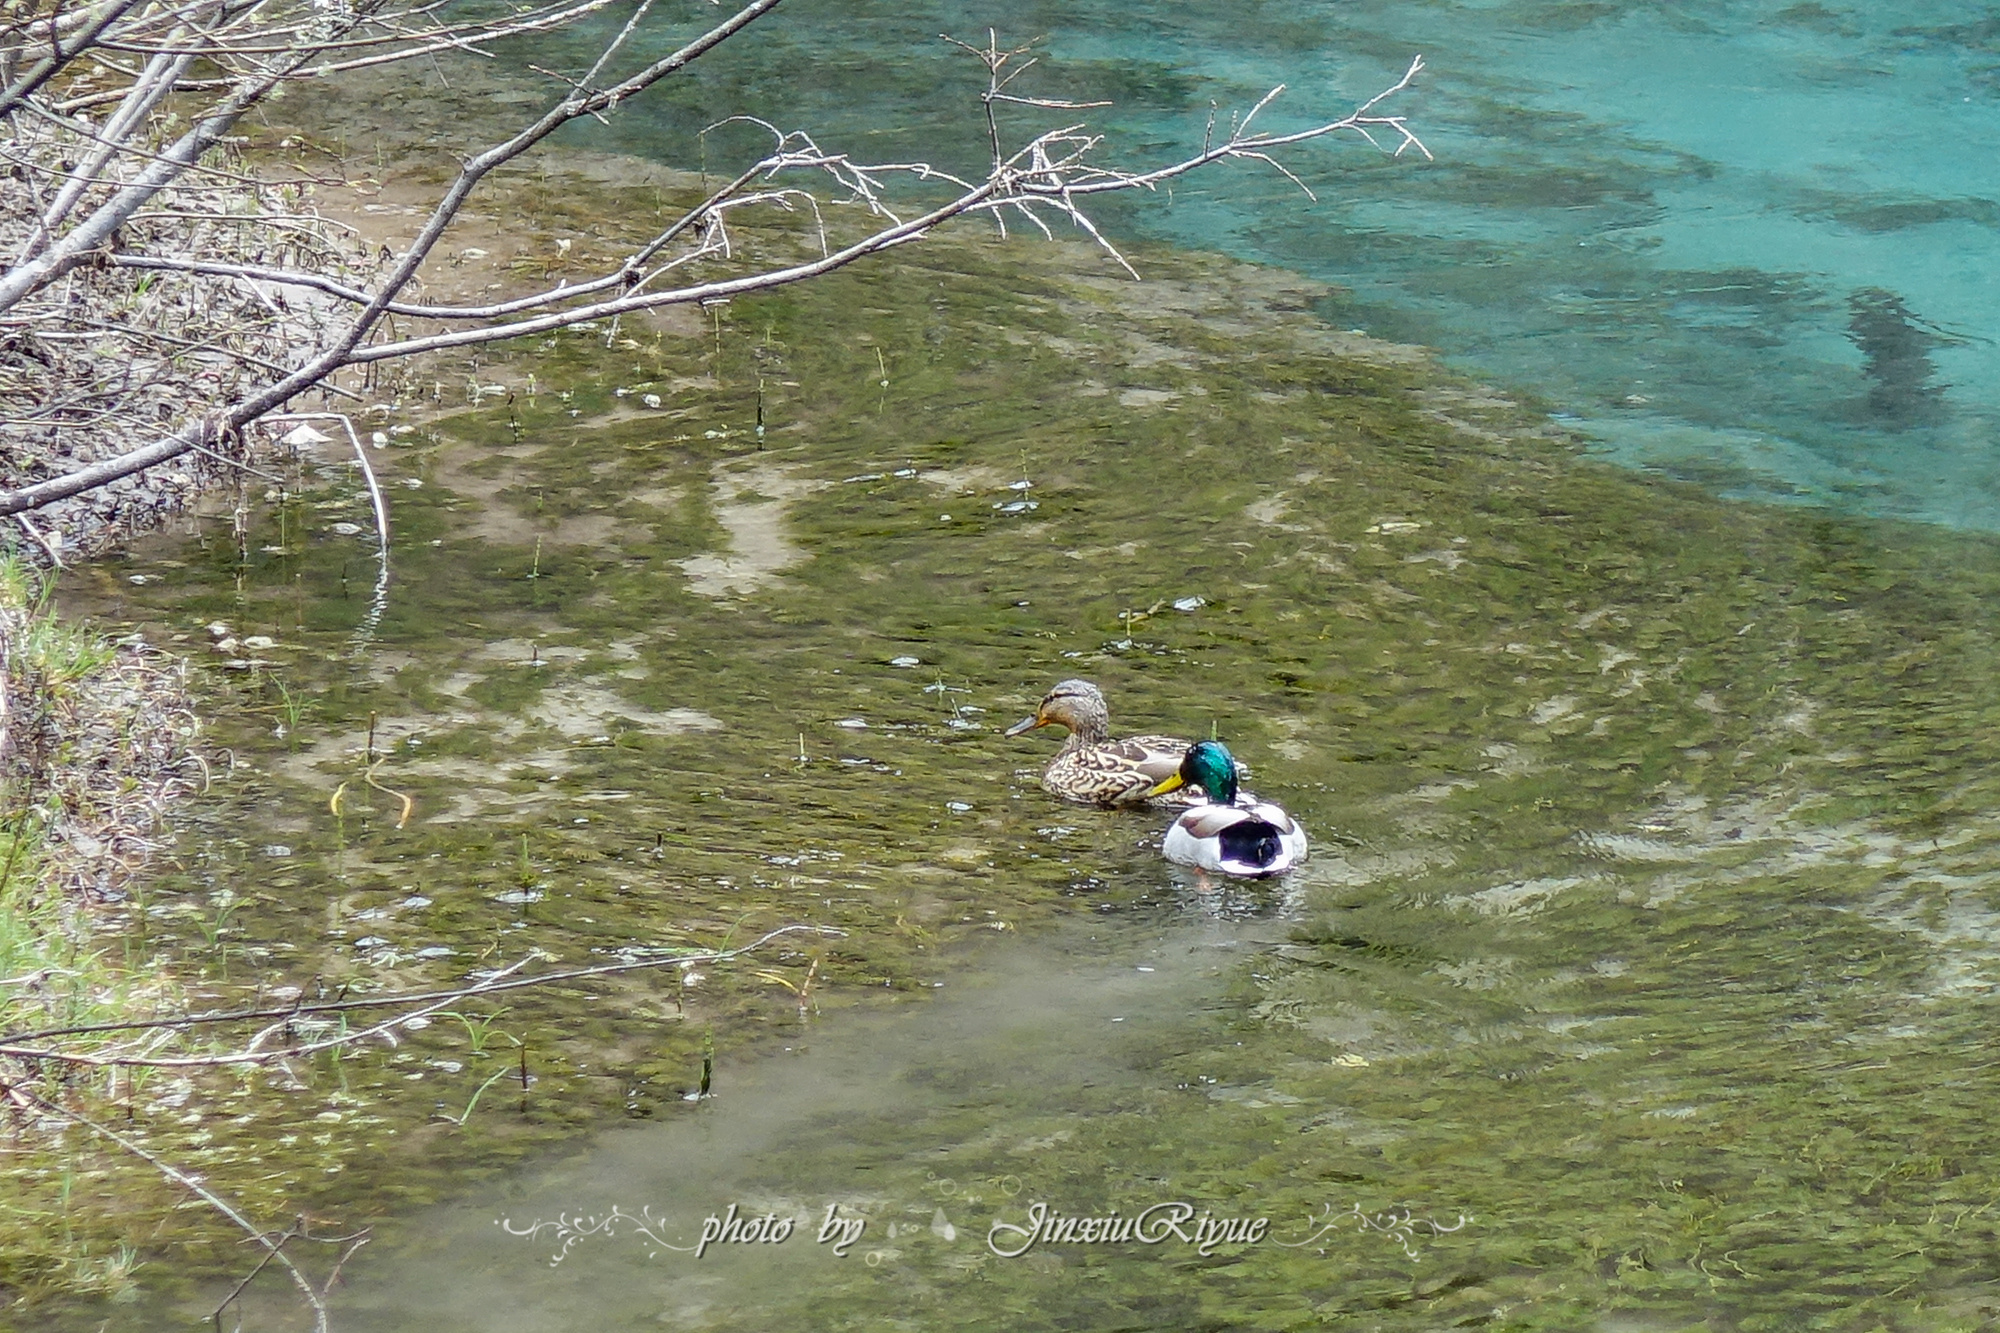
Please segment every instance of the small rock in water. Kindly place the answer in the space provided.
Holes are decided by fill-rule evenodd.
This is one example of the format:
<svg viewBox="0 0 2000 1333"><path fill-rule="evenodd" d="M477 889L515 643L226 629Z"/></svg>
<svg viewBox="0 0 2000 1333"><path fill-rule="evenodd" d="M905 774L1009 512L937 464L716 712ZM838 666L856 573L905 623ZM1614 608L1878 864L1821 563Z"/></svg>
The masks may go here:
<svg viewBox="0 0 2000 1333"><path fill-rule="evenodd" d="M863 719L858 717L838 720L834 725L848 729L867 729L869 724Z"/></svg>
<svg viewBox="0 0 2000 1333"><path fill-rule="evenodd" d="M339 522L331 525L331 529L336 535L349 536L357 535L362 532L361 526L350 522Z"/></svg>
<svg viewBox="0 0 2000 1333"><path fill-rule="evenodd" d="M1208 601L1202 596L1193 596L1176 600L1172 603L1173 609L1183 612L1192 612L1206 605Z"/></svg>
<svg viewBox="0 0 2000 1333"><path fill-rule="evenodd" d="M905 655L892 658L889 664L894 667L907 668L918 666L922 663L918 657Z"/></svg>

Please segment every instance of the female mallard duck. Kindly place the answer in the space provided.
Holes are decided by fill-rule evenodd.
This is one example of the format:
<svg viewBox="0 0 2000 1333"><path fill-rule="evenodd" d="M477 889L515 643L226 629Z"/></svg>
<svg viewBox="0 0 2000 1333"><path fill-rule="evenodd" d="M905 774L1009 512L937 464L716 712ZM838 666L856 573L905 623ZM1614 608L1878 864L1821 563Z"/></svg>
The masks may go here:
<svg viewBox="0 0 2000 1333"><path fill-rule="evenodd" d="M1110 739L1108 709L1102 694L1091 682L1073 679L1059 682L1042 700L1035 714L1005 730L1010 737L1053 723L1067 727L1071 735L1043 772L1042 786L1051 793L1070 800L1109 806L1144 804L1154 799L1154 788L1175 771L1190 744L1183 739L1147 734L1117 741ZM1186 794L1168 797L1162 804L1184 805L1192 802Z"/></svg>
<svg viewBox="0 0 2000 1333"><path fill-rule="evenodd" d="M1149 794L1158 796L1192 786L1206 793L1210 803L1196 806L1179 816L1165 834L1161 851L1171 861L1225 874L1252 877L1281 874L1305 859L1308 841L1302 829L1281 807L1239 792L1237 765L1221 743L1206 740L1189 747L1176 772L1154 787Z"/></svg>

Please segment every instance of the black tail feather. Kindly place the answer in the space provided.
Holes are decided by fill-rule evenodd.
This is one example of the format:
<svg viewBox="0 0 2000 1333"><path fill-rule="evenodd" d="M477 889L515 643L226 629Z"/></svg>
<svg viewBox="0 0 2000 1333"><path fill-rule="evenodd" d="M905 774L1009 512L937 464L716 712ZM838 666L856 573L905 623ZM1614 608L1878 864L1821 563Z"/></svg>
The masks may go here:
<svg viewBox="0 0 2000 1333"><path fill-rule="evenodd" d="M1249 819L1238 822L1220 833L1222 854L1225 861L1262 868L1272 864L1282 855L1283 847L1280 830L1268 822L1260 819Z"/></svg>

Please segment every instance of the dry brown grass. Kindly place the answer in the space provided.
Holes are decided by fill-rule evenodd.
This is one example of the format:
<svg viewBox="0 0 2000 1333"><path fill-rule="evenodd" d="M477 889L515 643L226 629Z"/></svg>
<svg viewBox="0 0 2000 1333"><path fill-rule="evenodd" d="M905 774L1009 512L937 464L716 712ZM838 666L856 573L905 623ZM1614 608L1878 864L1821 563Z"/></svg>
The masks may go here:
<svg viewBox="0 0 2000 1333"><path fill-rule="evenodd" d="M104 255L7 310L0 331L0 488L15 488L58 477L145 445L226 403L278 380L335 336L345 312L317 293L254 280L122 267ZM263 184L233 144L210 152L200 171L162 192L118 232L115 248L121 255L297 269L344 280L366 277L377 258L351 230L321 218L295 185ZM26 525L46 554L85 554L153 524L245 458L245 441L229 435L175 462L40 509ZM92 143L74 130L37 118L16 116L0 127L0 152L19 175L60 184L63 164L87 157ZM46 201L41 191L16 184L0 191L0 255L24 254L34 241ZM84 205L100 203L112 187L105 183L85 192Z"/></svg>

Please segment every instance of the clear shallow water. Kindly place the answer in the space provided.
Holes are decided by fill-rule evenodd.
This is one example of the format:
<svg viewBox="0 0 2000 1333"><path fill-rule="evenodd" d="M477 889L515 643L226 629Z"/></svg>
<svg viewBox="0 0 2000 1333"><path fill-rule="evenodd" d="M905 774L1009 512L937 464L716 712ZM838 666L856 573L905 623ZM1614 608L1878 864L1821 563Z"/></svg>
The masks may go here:
<svg viewBox="0 0 2000 1333"><path fill-rule="evenodd" d="M525 1307L735 1325L1030 1327L1793 1326L1963 1328L1990 1318L1997 1243L1992 1012L2000 976L2000 713L1993 620L2000 552L1986 535L1749 504L1580 459L1542 417L1310 316L1328 297L1285 276L1158 250L1138 288L1061 248L926 252L611 348L582 335L481 366L515 395L436 420L432 383L406 386L379 459L396 511L396 582L376 619L366 500L338 458L301 468L299 495L147 544L70 582L71 606L196 654L237 769L190 822L177 873L133 909L138 952L156 948L206 1003L288 985L421 986L536 949L579 963L805 919L849 933L705 974L522 997L345 1060L201 1088L162 1079L125 1095L133 1127L261 1217L382 1222L382 1248L351 1270L356 1313L385 1327L495 1317L479 1275L546 1256L494 1243L495 1216L662 1203L705 1214L737 1189L812 1212L873 1173L878 1222L917 1225L898 1263L842 1267L784 1250L819 1286L681 1293L676 1273L629 1248L595 1244ZM1124 726L1223 735L1318 836L1315 860L1280 893L1218 901L1159 864L1156 820L1060 807L1032 785L1047 745L996 736L1054 678L1102 681ZM1214 975L1152 959L1144 1036L1130 1046L1029 1016L1029 1041L977 1004L904 1024L880 1003L980 969L977 943L1086 913L1111 965L1219 917L1254 916L1258 950ZM1406 1250L1353 1225L1302 1251L1255 1245L1206 1259L1072 1249L1032 1263L962 1262L1004 1198L1131 1211L1172 1188L1205 1207L1292 1219L1358 1206L1474 1223ZM158 1188L128 1303L72 1311L77 1328L200 1320L243 1269L240 1239ZM1032 943L987 964L1037 982L1042 1012L1093 1013L1107 967ZM77 1183L23 1169L33 1205L78 1227L115 1178L143 1198L145 1170L107 1157ZM557 180L509 196L528 217L610 227L600 187ZM796 1129L782 1100L846 1081L855 1128ZM681 1176L642 1173L646 1121L684 1118L657 1143L710 1149ZM1019 1183L945 1210L959 1241L935 1233L939 1179ZM934 1080L902 1127L876 1113L909 1069ZM688 1106L706 1043L728 1097ZM725 1119L753 1083L774 1093L762 1125ZM794 1085L781 1073L801 1037L827 1064ZM742 1285L782 1272L737 1255ZM763 380L770 438L749 433Z"/></svg>
<svg viewBox="0 0 2000 1333"><path fill-rule="evenodd" d="M1712 3L1676 5L1521 3L1035 4L796 5L590 140L695 166L678 148L703 123L746 110L817 131L825 144L875 158L931 157L964 169L980 161L973 68L934 34L1046 37L1043 94L1115 99L1115 109L1090 113L1130 164L1162 161L1199 138L1210 101L1241 109L1279 81L1291 87L1267 123L1291 129L1373 93L1421 51L1432 71L1399 106L1420 128L1438 160L1381 162L1362 146L1308 148L1291 159L1323 199L1313 206L1278 176L1235 168L1108 215L1116 230L1291 268L1346 288L1323 307L1331 321L1438 347L1457 364L1544 396L1619 460L1693 478L1727 491L1990 529L2000 525L2000 189L2000 37L1989 4Z"/></svg>
<svg viewBox="0 0 2000 1333"><path fill-rule="evenodd" d="M1283 922L1210 920L1087 920L1047 934L984 948L929 1002L797 1032L768 1057L727 1071L710 1102L664 1123L610 1133L580 1155L443 1208L400 1220L363 1279L348 1286L337 1306L342 1328L540 1330L580 1321L618 1328L660 1320L684 1327L764 1327L805 1317L840 1323L857 1284L930 1305L916 1289L992 1262L987 1230L994 1220L1018 1221L1051 1180L1043 1154L1072 1139L1091 1117L1133 1112L1162 1090L1161 1063L1227 1031L1218 1013L1231 971L1284 941ZM733 1203L742 1218L774 1216L798 1223L781 1241L724 1242L696 1254L708 1218L725 1226ZM1014 1170L957 1177L967 1144L987 1140L1014 1159ZM1195 1102L1255 1092L1196 1075L1172 1090ZM1183 1183L1165 1157L1151 1164L1163 1192ZM834 1233L829 1215L861 1226Z"/></svg>
<svg viewBox="0 0 2000 1333"><path fill-rule="evenodd" d="M2000 972L2000 698L1994 669L2000 550L1984 535L1741 503L1582 458L1537 415L1311 317L1312 290L1274 273L1154 252L1147 286L1100 281L1094 260L1060 248L970 246L730 309L716 330L612 347L583 334L482 367L516 394L436 421L395 410L378 461L396 509L396 582L375 620L366 498L338 458L302 466L295 498L163 537L71 581L70 606L197 655L235 771L188 821L178 870L132 908L134 956L156 951L204 1004L296 986L419 987L539 951L568 964L721 941L791 920L847 931L721 968L516 996L351 1057L200 1086L165 1077L124 1092L123 1125L261 1218L381 1227L348 1272L354 1316L384 1326L673 1319L722 1327L1196 1327L1676 1326L1961 1329L1989 1318L2000 1228L1992 1019ZM1098 678L1127 727L1222 734L1316 835L1316 857L1280 890L1226 898L1187 884L1157 860L1157 819L1059 806L1032 782L1049 744L998 736L1054 678ZM24 1327L145 1328L202 1320L244 1270L240 1237L109 1153L76 1177L24 1165L15 1212L130 1238L144 1261L110 1304L4 1312ZM494 1222L651 1205L683 1228L733 1201L815 1217L862 1179L889 1261L842 1266L804 1245L704 1266L698 1282L621 1239L559 1268ZM1224 1216L1350 1217L1306 1248L1252 1243L1209 1256L1073 1246L1005 1262L969 1243L1020 1200L1131 1215L1169 1195ZM1243 915L1256 946L1212 974L1162 946ZM522 211L598 209L597 186L557 181L514 194ZM884 1004L985 970L996 979L962 1010ZM1003 943L1082 916L1103 955ZM1401 1245L1351 1214L1472 1222ZM792 1119L814 1090L851 1098L852 1117ZM723 1098L686 1103L710 1049ZM1036 993L1010 1029L1009 967ZM761 376L770 437L749 433Z"/></svg>

